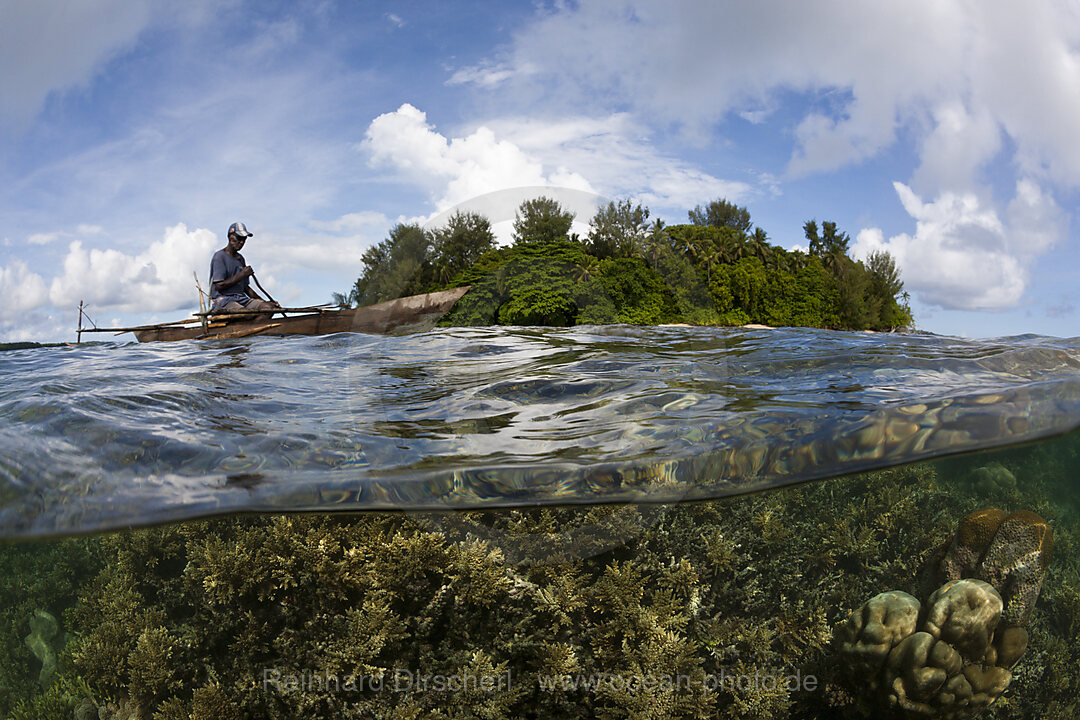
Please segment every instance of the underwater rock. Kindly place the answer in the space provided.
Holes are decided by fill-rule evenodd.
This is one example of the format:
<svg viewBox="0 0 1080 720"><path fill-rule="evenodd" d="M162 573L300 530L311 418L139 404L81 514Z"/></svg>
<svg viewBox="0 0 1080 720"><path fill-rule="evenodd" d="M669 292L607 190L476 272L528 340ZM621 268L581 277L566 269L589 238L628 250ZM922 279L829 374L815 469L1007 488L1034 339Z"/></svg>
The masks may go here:
<svg viewBox="0 0 1080 720"><path fill-rule="evenodd" d="M983 495L989 495L997 493L1008 492L1016 489L1017 483L1015 476L1009 469L997 462L991 462L990 464L977 468L971 472L969 479L979 493Z"/></svg>
<svg viewBox="0 0 1080 720"><path fill-rule="evenodd" d="M1049 525L1039 516L1029 511L1022 510L1010 514L1002 520L978 568L978 576L998 589L1005 601L1003 620L1012 625L1025 625L1040 593L1053 550L1053 536Z"/></svg>
<svg viewBox="0 0 1080 720"><path fill-rule="evenodd" d="M884 664L891 650L915 631L920 609L920 602L910 594L900 591L888 591L873 597L851 615L845 624L838 629L836 635L841 650L851 668L875 676Z"/></svg>
<svg viewBox="0 0 1080 720"><path fill-rule="evenodd" d="M977 661L984 657L1001 617L1003 604L1000 594L988 583L974 579L964 579L948 583L937 590L928 600L928 611L924 624L924 630L935 638L947 642L969 661Z"/></svg>
<svg viewBox="0 0 1080 720"><path fill-rule="evenodd" d="M59 623L52 614L44 610L38 609L30 619L31 632L25 639L25 643L34 655L41 663L41 668L38 679L39 684L43 687L48 686L56 670L57 659L56 654L56 649L53 644L59 633Z"/></svg>

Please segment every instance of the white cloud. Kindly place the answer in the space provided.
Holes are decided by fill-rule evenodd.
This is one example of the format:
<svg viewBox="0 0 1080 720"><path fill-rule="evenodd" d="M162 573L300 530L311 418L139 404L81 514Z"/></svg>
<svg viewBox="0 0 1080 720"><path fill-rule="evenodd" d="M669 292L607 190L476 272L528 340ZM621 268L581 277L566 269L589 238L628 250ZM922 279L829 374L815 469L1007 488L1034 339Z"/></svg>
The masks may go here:
<svg viewBox="0 0 1080 720"><path fill-rule="evenodd" d="M343 233L354 234L369 231L373 228L380 231L389 225L389 220L384 214L373 211L363 211L365 212L350 213L330 221L313 221L309 223L313 228L326 232L338 234Z"/></svg>
<svg viewBox="0 0 1080 720"><path fill-rule="evenodd" d="M733 201L744 200L755 191L748 183L720 179L703 172L686 163L663 155L649 141L647 130L623 112L598 118L576 116L552 120L523 117L509 117L487 122L499 138L505 138L529 154L561 167L573 167L606 195L622 197L632 196L652 208L678 208L682 211L717 197L724 197Z"/></svg>
<svg viewBox="0 0 1080 720"><path fill-rule="evenodd" d="M81 300L96 308L108 308L118 312L169 311L194 305L198 302L192 272L198 272L201 282L205 285L209 259L219 242L215 234L207 229L190 230L182 223L166 230L162 239L151 244L141 253L129 255L113 249L84 248L81 240L72 241L62 264L62 274L51 281L48 295L50 303L56 308L76 307Z"/></svg>
<svg viewBox="0 0 1080 720"><path fill-rule="evenodd" d="M22 124L34 116L51 93L83 85L90 81L105 63L130 46L147 26L151 17L151 3L146 0L60 0L56 2L6 2L3 6L3 19L0 23L0 66L4 73L4 82L0 84L0 119Z"/></svg>
<svg viewBox="0 0 1080 720"><path fill-rule="evenodd" d="M558 185L587 190L592 190L585 178L560 166L546 172L542 162L524 152L513 143L498 139L488 127L480 127L466 137L449 139L435 131L427 121L425 112L405 103L396 111L381 115L374 119L367 130L365 144L374 166L392 168L405 178L425 188L431 193L437 209L441 210L473 197L501 189L526 185Z"/></svg>
<svg viewBox="0 0 1080 720"><path fill-rule="evenodd" d="M560 187L594 193L598 186L609 196L632 196L651 207L689 207L716 197L743 199L754 191L748 183L718 179L687 164L662 155L650 145L641 128L622 113L603 118L571 117L553 120L509 116L488 121L463 138L446 138L427 122L426 114L411 105L404 105L396 111L379 116L370 124L365 145L375 166L394 168L400 175L430 191L439 212L470 199L504 189L531 186Z"/></svg>
<svg viewBox="0 0 1080 720"><path fill-rule="evenodd" d="M1001 129L1013 140L1022 174L1080 185L1080 143L1075 142L1080 103L1080 16L1069 3L1050 1L1029 6L1001 0L973 3L962 0L913 0L903 3L868 3L843 0L809 3L763 0L754 3L683 0L584 0L578 3L557 4L517 33L510 49L477 68L497 70L516 92L508 98L557 112L573 108L631 108L635 115L661 126L673 123L692 131L738 114L760 123L787 93L797 92L814 100L796 121L789 171L800 176L870 159L897 140L900 127L926 128L917 186L924 192L959 191L964 179L999 153ZM466 68L463 77L479 74Z"/></svg>
<svg viewBox="0 0 1080 720"><path fill-rule="evenodd" d="M975 185L979 169L998 153L1002 145L1002 134L999 122L985 109L974 111L968 109L963 102L956 98L942 102L932 109L932 129L923 139L919 154L922 162L915 172L912 183L916 188L926 188L930 193L948 190L962 191Z"/></svg>
<svg viewBox="0 0 1080 720"><path fill-rule="evenodd" d="M40 246L47 245L52 243L64 235L64 233L56 232L50 233L37 233L30 235L27 239L27 243L31 245L36 245Z"/></svg>
<svg viewBox="0 0 1080 720"><path fill-rule="evenodd" d="M528 75L529 70L515 70L504 64L494 64L486 63L480 65L457 69L445 83L450 86L471 84L485 88L493 88L514 76L523 72Z"/></svg>
<svg viewBox="0 0 1080 720"><path fill-rule="evenodd" d="M1033 180L1026 178L1017 182L1016 195L1008 205L1006 213L1010 230L1010 238L1017 251L1027 255L1040 255L1051 249L1063 236L1067 220L1064 214L1051 196L1040 188Z"/></svg>
<svg viewBox="0 0 1080 720"><path fill-rule="evenodd" d="M78 224L74 232L62 230L42 233L35 233L28 236L26 242L30 245L42 246L51 244L60 239L81 236L81 237L101 235L104 231L102 227L94 225L84 224Z"/></svg>
<svg viewBox="0 0 1080 720"><path fill-rule="evenodd" d="M26 263L19 259L15 259L6 266L0 266L0 318L6 322L12 322L18 319L25 313L43 306L48 298L48 292L43 278L30 270Z"/></svg>
<svg viewBox="0 0 1080 720"><path fill-rule="evenodd" d="M886 249L892 254L901 270L905 287L925 303L948 309L981 310L1012 308L1020 304L1030 281L1030 271L1035 258L1047 250L1062 236L1063 216L1055 201L1028 178L1017 183L1016 196L1010 203L1005 222L988 202L973 193L944 192L933 202L924 202L907 185L897 182L894 186L906 211L917 222L914 235L904 233L885 240L880 228L868 228L859 232L852 250L853 257L864 258L872 251Z"/></svg>

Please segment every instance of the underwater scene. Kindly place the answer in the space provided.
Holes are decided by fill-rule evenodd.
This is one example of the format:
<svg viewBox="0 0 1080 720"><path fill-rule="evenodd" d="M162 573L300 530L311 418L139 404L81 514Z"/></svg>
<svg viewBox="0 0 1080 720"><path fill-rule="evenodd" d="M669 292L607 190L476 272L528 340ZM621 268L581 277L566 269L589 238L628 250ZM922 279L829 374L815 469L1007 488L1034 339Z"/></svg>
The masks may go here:
<svg viewBox="0 0 1080 720"><path fill-rule="evenodd" d="M8 349L0 356L0 718L1080 718L1080 341L1026 335L988 340L799 329L604 326L567 328L450 328L404 337L358 335L154 344L108 343Z"/></svg>

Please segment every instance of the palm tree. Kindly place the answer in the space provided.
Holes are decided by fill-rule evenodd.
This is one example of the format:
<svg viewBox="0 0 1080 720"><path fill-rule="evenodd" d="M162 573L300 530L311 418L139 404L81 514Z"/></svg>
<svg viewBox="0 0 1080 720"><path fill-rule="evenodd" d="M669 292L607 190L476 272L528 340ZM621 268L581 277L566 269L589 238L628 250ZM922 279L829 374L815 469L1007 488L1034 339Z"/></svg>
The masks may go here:
<svg viewBox="0 0 1080 720"><path fill-rule="evenodd" d="M657 219L653 224L649 232L642 241L641 253L645 260L651 260L651 265L655 271L658 266L658 260L665 247L667 247L670 241L664 229L664 223L661 219Z"/></svg>
<svg viewBox="0 0 1080 720"><path fill-rule="evenodd" d="M711 265L715 262L719 261L721 257L720 249L710 243L701 252L700 258L706 263L707 273L707 284L711 283Z"/></svg>
<svg viewBox="0 0 1080 720"><path fill-rule="evenodd" d="M599 259L594 256L586 254L580 263L579 262L576 266L579 271L575 279L579 282L585 281L591 279L592 275L599 269L600 263Z"/></svg>

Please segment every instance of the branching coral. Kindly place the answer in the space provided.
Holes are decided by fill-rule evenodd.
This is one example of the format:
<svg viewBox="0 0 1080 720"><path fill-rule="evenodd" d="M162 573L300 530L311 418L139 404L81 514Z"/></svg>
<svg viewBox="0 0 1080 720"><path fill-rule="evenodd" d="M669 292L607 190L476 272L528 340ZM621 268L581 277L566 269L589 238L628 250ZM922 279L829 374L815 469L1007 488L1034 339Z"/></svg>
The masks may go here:
<svg viewBox="0 0 1080 720"><path fill-rule="evenodd" d="M484 513L254 516L188 523L95 538L83 578L77 582L34 565L48 583L9 582L11 598L33 586L34 594L0 609L10 630L0 640L15 663L0 667L0 715L70 720L77 708L105 708L107 717L133 712L146 719L266 717L694 718L836 718L857 689L872 692L876 714L966 718L1008 689L989 716L1075 718L1078 647L1068 630L1080 614L1074 569L1065 549L1077 546L1076 524L1048 512L1037 480L1023 479L1033 507L1053 522L1059 548L1043 598L1024 626L1006 623L1011 598L1030 611L1032 600L1008 572L998 592L1003 610L992 633L992 592L972 607L966 588L976 587L978 567L1040 567L1052 539L1031 542L1039 524L1027 521L995 539L1009 514L987 512L954 526L955 508L975 509L969 483L954 488L928 464L721 501L668 506L522 509ZM49 608L75 636L59 657L57 676L46 691L37 686L37 663L23 641L33 609ZM953 529L970 552L956 578L936 579L952 541L942 546L926 591L912 587L919 568ZM511 678L495 688L418 689L419 678L456 675ZM744 679L785 677L796 672L824 680L818 690ZM859 608L836 634L850 662L837 670L829 630ZM393 691L395 670L413 672L413 689ZM1038 550L1033 563L1010 560L1010 547ZM860 678L847 695L836 690L844 674ZM325 675L341 679L341 690L310 682ZM368 679L360 690L343 687L349 676ZM282 682L263 684L263 670L278 671ZM373 677L385 679L384 689L370 689ZM16 690L34 701L12 702Z"/></svg>

